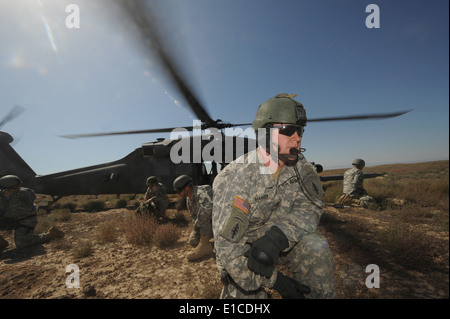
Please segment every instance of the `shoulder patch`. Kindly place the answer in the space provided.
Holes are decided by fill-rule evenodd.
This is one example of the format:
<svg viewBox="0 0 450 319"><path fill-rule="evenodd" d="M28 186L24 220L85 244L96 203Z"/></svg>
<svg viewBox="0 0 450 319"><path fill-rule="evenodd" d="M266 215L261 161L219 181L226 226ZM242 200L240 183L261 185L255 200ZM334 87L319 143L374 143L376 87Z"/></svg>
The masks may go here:
<svg viewBox="0 0 450 319"><path fill-rule="evenodd" d="M249 203L240 197L238 196L236 196L233 202L233 207L234 207L246 215L248 215L248 212L250 207Z"/></svg>
<svg viewBox="0 0 450 319"><path fill-rule="evenodd" d="M320 178L317 174L312 166L308 165L304 165L300 173L300 179L301 185L306 196L314 203L317 201L321 201L324 194Z"/></svg>
<svg viewBox="0 0 450 319"><path fill-rule="evenodd" d="M247 215L242 213L241 211L236 209L232 206L230 214L226 222L225 226L221 232L220 235L229 241L235 243L237 243L245 234L249 224L249 219Z"/></svg>

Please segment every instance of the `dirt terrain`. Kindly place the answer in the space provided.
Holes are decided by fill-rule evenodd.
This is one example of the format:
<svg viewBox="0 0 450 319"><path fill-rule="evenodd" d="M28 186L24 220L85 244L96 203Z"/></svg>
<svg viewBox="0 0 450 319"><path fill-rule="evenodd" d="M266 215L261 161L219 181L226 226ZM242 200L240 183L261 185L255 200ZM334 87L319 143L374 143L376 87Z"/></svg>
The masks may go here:
<svg viewBox="0 0 450 319"><path fill-rule="evenodd" d="M120 220L133 213L124 209L114 209L106 211L93 213L75 212L69 222L62 222L57 225L65 234L64 238L21 252L16 250L13 243L13 234L1 233L11 244L8 251L3 252L0 258L0 298L147 298L151 299L166 298L170 299L187 298L203 298L205 291L204 286L207 282L218 286L219 280L213 256L195 263L188 263L184 256L193 248L186 242L190 232L189 224L181 228L181 237L173 248L161 249L154 246L137 246L129 244L123 235L118 237L114 243L95 243L94 236L96 227L107 220ZM80 277L80 288L66 288L66 279L70 274L66 272L66 267L73 264L78 265ZM94 244L91 256L79 258L75 257L72 248L90 239Z"/></svg>
<svg viewBox="0 0 450 319"><path fill-rule="evenodd" d="M192 248L187 242L191 227L189 223L179 224L181 236L173 247L162 249L155 245L145 246L130 245L122 233L114 242L101 243L93 239L98 225L111 220L122 221L134 211L130 209L111 209L95 213L81 212L72 213L70 220L56 223L58 227L65 232L65 238L23 251L16 250L13 243L13 234L2 230L0 234L11 243L7 250L0 254L0 298L40 298L51 299L55 298L156 299L209 299L218 298L221 288L220 278L216 269L214 255L197 262L187 262L185 256ZM379 217L383 214L356 208L338 209L331 207L326 207L320 231L327 236L335 259L336 285L339 298L449 298L448 268L428 269L423 272L412 270L396 265L395 261L388 258L380 258L381 254L359 244L360 247L345 247L339 239L343 231L342 226L347 220L365 220L365 232L370 233L370 229L375 229L385 222ZM368 264L377 264L380 269L380 288L366 288L365 281L371 272L365 273ZM67 265L77 265L80 276L80 288L66 288L66 280L69 275L66 271ZM92 251L88 257L75 257L72 249L86 241L93 241ZM448 231L434 234L447 242L447 247L440 257L448 259ZM174 210L169 210L168 215L173 214Z"/></svg>

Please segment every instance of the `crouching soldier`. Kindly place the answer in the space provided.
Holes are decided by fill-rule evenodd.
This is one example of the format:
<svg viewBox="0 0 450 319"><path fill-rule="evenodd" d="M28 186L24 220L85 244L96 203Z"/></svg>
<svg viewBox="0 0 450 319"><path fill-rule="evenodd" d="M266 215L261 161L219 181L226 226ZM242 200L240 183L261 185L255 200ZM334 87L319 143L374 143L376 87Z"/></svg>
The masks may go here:
<svg viewBox="0 0 450 319"><path fill-rule="evenodd" d="M374 198L369 196L363 185L364 179L364 175L362 171L365 166L365 161L362 159L356 158L358 159L354 159L352 163L353 167L344 173L343 188L343 195L338 199L337 203L339 204L348 205L356 207L360 206L364 208L369 208L370 202L372 207L376 206Z"/></svg>
<svg viewBox="0 0 450 319"><path fill-rule="evenodd" d="M193 220L193 229L188 240L192 246L196 247L194 251L186 256L189 261L194 261L209 255L213 252L213 247L210 241L212 237L212 188L208 185L203 185L193 186L191 177L186 175L182 175L174 180L173 187L182 199L186 199L187 208L191 215Z"/></svg>
<svg viewBox="0 0 450 319"><path fill-rule="evenodd" d="M20 249L45 243L56 238L61 238L65 235L55 227L51 227L48 232L37 235L34 234L34 230L37 224L37 210L34 202L36 197L35 193L32 189L21 187L22 182L19 177L12 175L7 175L0 178L0 229L5 230L10 230L14 229L14 240L17 249ZM9 245L7 241L0 236L0 251L6 249Z"/></svg>
<svg viewBox="0 0 450 319"><path fill-rule="evenodd" d="M169 202L167 194L166 189L162 183L159 183L157 177L153 176L149 176L146 181L147 188L146 192L144 196L144 201L137 210L137 214L147 213L148 214L154 214L157 219L161 220L165 218L165 213L167 209Z"/></svg>

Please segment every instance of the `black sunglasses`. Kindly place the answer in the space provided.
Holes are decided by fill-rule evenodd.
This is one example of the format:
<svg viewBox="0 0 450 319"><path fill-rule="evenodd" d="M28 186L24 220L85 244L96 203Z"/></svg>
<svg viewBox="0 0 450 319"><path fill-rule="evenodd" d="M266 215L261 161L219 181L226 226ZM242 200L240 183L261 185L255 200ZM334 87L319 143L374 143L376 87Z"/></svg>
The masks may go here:
<svg viewBox="0 0 450 319"><path fill-rule="evenodd" d="M281 125L273 126L273 128L277 128L279 129L279 133L286 136L292 136L296 131L300 138L301 137L302 137L304 131L304 127L302 126L297 125L293 124L283 124L285 125Z"/></svg>

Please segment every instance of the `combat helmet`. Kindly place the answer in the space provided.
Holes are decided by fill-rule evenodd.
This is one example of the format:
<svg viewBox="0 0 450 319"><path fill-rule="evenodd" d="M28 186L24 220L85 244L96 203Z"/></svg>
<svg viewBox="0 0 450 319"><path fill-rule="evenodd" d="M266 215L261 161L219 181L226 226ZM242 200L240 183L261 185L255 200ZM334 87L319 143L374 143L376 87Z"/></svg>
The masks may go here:
<svg viewBox="0 0 450 319"><path fill-rule="evenodd" d="M260 105L258 109L252 125L252 128L256 130L260 128L267 127L268 124L275 123L279 123L294 124L302 126L306 126L307 116L304 107L301 103L292 98L298 95L292 94L281 93L272 98L269 99Z"/></svg>
<svg viewBox="0 0 450 319"><path fill-rule="evenodd" d="M362 169L363 168L365 167L365 161L363 159L357 158L353 160L352 165L355 165Z"/></svg>
<svg viewBox="0 0 450 319"><path fill-rule="evenodd" d="M181 175L174 180L173 185L175 192L179 193L186 187L192 184L192 178L187 175Z"/></svg>
<svg viewBox="0 0 450 319"><path fill-rule="evenodd" d="M158 183L157 177L155 176L151 176L147 178L146 182L147 186L149 184L154 184Z"/></svg>
<svg viewBox="0 0 450 319"><path fill-rule="evenodd" d="M22 183L21 179L18 176L14 175L6 175L0 178L0 189L9 189L19 187Z"/></svg>
<svg viewBox="0 0 450 319"><path fill-rule="evenodd" d="M293 125L298 126L298 135L301 137L307 121L306 113L303 105L292 98L298 95L292 94L281 93L261 104L258 109L253 122L252 127L255 131L258 144L266 149L267 153L271 155L276 163L280 158L286 165L291 166L297 162L298 158L298 154L297 150L291 149L291 154L283 154L279 153L276 155L271 151L273 146L279 150L279 146L273 143L272 141L270 128L276 123Z"/></svg>

